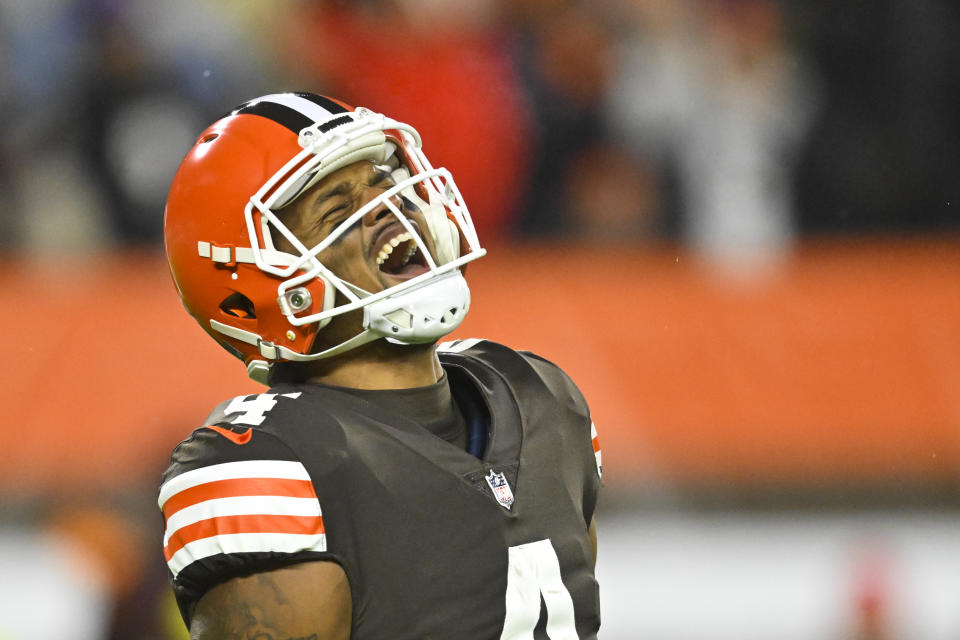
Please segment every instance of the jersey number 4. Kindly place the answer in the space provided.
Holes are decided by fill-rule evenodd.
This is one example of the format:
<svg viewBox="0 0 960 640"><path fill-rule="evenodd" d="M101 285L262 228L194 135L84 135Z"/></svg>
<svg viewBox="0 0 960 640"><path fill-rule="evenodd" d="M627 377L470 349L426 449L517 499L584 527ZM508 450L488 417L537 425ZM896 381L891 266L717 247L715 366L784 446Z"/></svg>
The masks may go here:
<svg viewBox="0 0 960 640"><path fill-rule="evenodd" d="M538 541L510 547L506 596L506 613L501 640L532 640L535 627L539 623L541 595L547 611L546 633L551 640L578 640L575 626L574 609L572 599L561 578L558 557L549 539Z"/></svg>
<svg viewBox="0 0 960 640"><path fill-rule="evenodd" d="M252 396L243 396L235 397L224 410L225 415L239 413L240 415L230 420L231 423L258 426L263 423L268 412L274 408L277 403L277 394L264 393ZM282 397L295 399L300 396L301 392L278 394Z"/></svg>

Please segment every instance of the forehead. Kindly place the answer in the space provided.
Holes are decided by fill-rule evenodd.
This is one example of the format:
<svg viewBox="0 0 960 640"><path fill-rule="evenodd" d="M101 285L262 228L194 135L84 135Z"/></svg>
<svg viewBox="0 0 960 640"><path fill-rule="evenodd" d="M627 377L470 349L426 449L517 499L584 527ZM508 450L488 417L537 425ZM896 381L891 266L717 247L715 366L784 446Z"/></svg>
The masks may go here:
<svg viewBox="0 0 960 640"><path fill-rule="evenodd" d="M293 218L298 218L306 212L332 197L348 195L358 184L368 184L373 176L378 172L378 168L371 160L361 160L340 168L325 176L278 213L281 217L289 221Z"/></svg>
<svg viewBox="0 0 960 640"><path fill-rule="evenodd" d="M313 192L323 191L324 186L328 186L348 182L359 182L368 179L371 174L376 170L376 166L374 162L370 160L360 160L340 168L323 177L308 193Z"/></svg>

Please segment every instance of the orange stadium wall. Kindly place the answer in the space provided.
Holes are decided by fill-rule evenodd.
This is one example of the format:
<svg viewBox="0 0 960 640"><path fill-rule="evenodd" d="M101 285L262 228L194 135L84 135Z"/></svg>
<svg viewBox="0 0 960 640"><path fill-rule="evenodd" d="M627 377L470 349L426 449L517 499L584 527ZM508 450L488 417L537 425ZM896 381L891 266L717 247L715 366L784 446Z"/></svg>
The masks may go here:
<svg viewBox="0 0 960 640"><path fill-rule="evenodd" d="M500 248L469 268L474 308L454 337L485 337L543 354L570 372L590 400L602 443L607 485L626 487L661 481L694 487L706 483L816 485L835 483L955 483L960 471L960 243L952 240L806 246L761 277L730 279L690 257L667 249ZM8 260L0 266L0 298L5 359L0 490L30 493L78 487L154 484L170 450L222 399L263 389L246 379L242 366L211 342L182 310L160 257L123 255L72 262Z"/></svg>

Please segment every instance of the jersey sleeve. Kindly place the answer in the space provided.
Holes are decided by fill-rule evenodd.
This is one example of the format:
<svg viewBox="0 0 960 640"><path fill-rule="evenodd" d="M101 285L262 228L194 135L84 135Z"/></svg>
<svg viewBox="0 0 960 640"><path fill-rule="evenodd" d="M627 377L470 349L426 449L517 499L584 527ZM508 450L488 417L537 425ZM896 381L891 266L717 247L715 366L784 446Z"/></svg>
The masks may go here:
<svg viewBox="0 0 960 640"><path fill-rule="evenodd" d="M181 614L188 625L197 602L212 587L233 577L274 569L301 561L326 559L326 538L321 507L308 471L287 446L275 436L259 429L220 423L199 428L174 450L169 467L163 475L158 500L164 523L163 551Z"/></svg>

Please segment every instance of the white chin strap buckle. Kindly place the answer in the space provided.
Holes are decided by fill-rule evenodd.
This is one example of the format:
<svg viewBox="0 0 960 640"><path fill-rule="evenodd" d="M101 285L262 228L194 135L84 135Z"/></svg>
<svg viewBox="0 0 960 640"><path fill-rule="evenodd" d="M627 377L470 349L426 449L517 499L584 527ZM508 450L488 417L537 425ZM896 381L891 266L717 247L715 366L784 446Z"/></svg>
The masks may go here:
<svg viewBox="0 0 960 640"><path fill-rule="evenodd" d="M440 277L370 304L364 307L364 327L398 344L412 344L433 342L453 331L461 322L469 309L470 297L468 285L460 272L455 270Z"/></svg>

